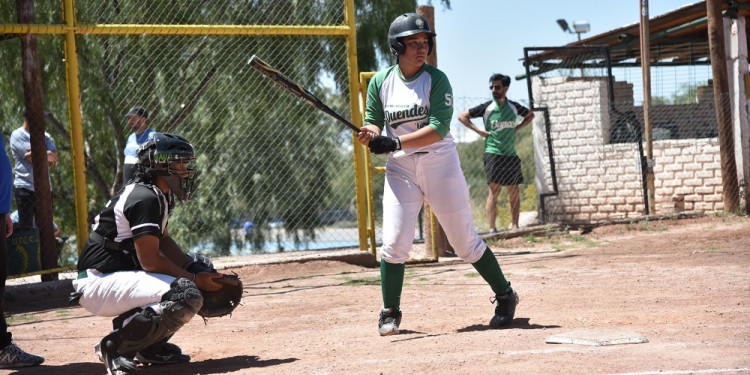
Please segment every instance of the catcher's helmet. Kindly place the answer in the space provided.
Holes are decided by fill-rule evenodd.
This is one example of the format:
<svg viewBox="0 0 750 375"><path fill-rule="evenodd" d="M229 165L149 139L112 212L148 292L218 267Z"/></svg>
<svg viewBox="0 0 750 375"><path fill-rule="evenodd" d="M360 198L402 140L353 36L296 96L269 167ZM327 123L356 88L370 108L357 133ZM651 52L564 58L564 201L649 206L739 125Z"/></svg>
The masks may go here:
<svg viewBox="0 0 750 375"><path fill-rule="evenodd" d="M156 176L161 177L169 186L171 191L183 202L188 201L192 192L195 178L197 172L195 168L190 168L189 163L195 160L195 152L193 146L184 138L176 134L162 133L156 133L152 139L141 145L137 153L138 159L137 169L140 175L151 180Z"/></svg>
<svg viewBox="0 0 750 375"><path fill-rule="evenodd" d="M434 42L433 37L437 35L431 29L427 20L423 16L416 13L406 13L397 17L390 25L388 37L391 51L397 56L405 53L406 46L403 42L404 37L420 33L427 33L429 46L428 55L432 53Z"/></svg>

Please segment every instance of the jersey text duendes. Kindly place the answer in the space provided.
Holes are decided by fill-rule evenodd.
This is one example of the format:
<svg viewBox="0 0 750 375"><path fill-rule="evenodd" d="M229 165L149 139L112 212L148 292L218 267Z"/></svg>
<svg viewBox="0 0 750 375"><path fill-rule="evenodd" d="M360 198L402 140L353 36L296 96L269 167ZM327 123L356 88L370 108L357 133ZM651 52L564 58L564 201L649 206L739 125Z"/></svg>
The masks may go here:
<svg viewBox="0 0 750 375"><path fill-rule="evenodd" d="M419 106L415 103L411 108L400 110L388 110L384 111L385 121L392 126L390 127L396 128L400 125L406 122L416 121L429 118L430 110L428 106Z"/></svg>

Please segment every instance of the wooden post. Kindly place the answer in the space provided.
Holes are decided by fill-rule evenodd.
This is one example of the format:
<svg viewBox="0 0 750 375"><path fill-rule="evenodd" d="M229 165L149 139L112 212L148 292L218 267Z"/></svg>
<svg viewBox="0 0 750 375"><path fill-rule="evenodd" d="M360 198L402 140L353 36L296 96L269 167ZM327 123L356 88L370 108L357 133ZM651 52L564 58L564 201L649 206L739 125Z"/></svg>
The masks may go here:
<svg viewBox="0 0 750 375"><path fill-rule="evenodd" d="M434 216L430 208L429 204L426 199L424 205L423 221L425 230L425 254L433 257L437 259L440 256L444 256L449 254L450 244L448 243L446 234ZM434 7L424 5L417 8L417 13L425 17L430 25L432 31L436 33L436 28L434 18ZM431 65L437 67L437 43L435 43L431 54L427 56L426 62Z"/></svg>
<svg viewBox="0 0 750 375"><path fill-rule="evenodd" d="M724 208L724 212L730 213L736 211L739 207L739 192L734 147L734 142L731 113L725 49L724 44L724 31L722 15L722 0L706 0L707 9L709 49L712 71L714 96L722 172L722 184Z"/></svg>
<svg viewBox="0 0 750 375"><path fill-rule="evenodd" d="M45 136L45 123L43 93L40 68L37 53L36 35L28 33L21 36L23 82L25 106L28 114L28 121L36 204L35 221L40 237L40 255L42 269L52 269L57 268L57 248L54 233L52 217L52 205ZM33 0L16 0L19 24L35 24L34 4ZM42 275L42 281L58 280L58 275L55 273Z"/></svg>
<svg viewBox="0 0 750 375"><path fill-rule="evenodd" d="M655 192L654 163L652 139L652 127L650 115L651 99L650 64L650 34L648 4L648 0L639 0L640 4L640 54L642 70L643 87L644 132L646 140L646 172L647 194L648 202L644 202L645 206L645 210L647 214L655 214Z"/></svg>

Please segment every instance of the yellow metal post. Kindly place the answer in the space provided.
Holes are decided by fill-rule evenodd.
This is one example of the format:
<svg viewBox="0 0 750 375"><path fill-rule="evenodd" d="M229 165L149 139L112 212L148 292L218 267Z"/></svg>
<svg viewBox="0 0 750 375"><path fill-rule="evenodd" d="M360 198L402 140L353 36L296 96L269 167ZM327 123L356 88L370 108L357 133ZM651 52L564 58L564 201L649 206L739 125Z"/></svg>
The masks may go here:
<svg viewBox="0 0 750 375"><path fill-rule="evenodd" d="M368 235L370 242L370 249L371 253L376 254L375 221L373 187L373 182L372 177L373 171L383 173L385 170L379 170L371 167L371 159L369 150L359 143L358 145L362 150L364 157L365 187L367 203L367 225ZM361 100L362 106L366 107L366 94L368 81L375 74L372 72L360 72L360 83Z"/></svg>
<svg viewBox="0 0 750 375"><path fill-rule="evenodd" d="M354 0L346 0L345 4L346 10L346 22L348 27L347 40L348 67L351 119L353 124L359 127L362 125L359 107L359 87L356 45L356 29L354 7ZM355 170L356 188L357 213L359 238L359 247L362 251L367 249L367 233L366 210L365 199L366 201L364 164L362 147L353 132L352 138L354 166Z"/></svg>
<svg viewBox="0 0 750 375"><path fill-rule="evenodd" d="M75 40L75 23L74 0L63 0L63 16L67 30L64 41L68 95L68 101L70 125L70 135L72 151L77 231L77 242L79 255L89 235L88 226L87 201L86 195L85 161L84 152L82 124L80 106L80 94L78 74L78 63Z"/></svg>

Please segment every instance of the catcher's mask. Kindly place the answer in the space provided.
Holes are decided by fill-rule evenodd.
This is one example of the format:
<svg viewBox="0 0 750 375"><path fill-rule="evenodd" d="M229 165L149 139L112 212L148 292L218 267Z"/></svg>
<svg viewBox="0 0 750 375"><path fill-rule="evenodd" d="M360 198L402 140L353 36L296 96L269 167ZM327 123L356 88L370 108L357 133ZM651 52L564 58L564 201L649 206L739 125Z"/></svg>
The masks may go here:
<svg viewBox="0 0 750 375"><path fill-rule="evenodd" d="M138 151L138 162L137 167L143 176L152 180L155 176L161 177L168 185L177 198L184 202L190 199L197 171L192 165L195 160L195 152L193 146L184 138L176 134L164 133L156 133L154 138L141 145Z"/></svg>
<svg viewBox="0 0 750 375"><path fill-rule="evenodd" d="M428 36L428 56L432 52L434 44L434 37L437 35L432 31L428 22L423 16L416 13L406 13L397 17L391 24L389 30L388 38L391 50L396 56L404 54L406 50L406 46L403 41L404 37L421 33L426 33Z"/></svg>

